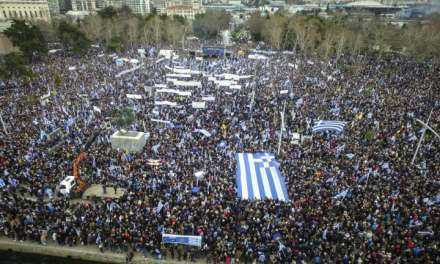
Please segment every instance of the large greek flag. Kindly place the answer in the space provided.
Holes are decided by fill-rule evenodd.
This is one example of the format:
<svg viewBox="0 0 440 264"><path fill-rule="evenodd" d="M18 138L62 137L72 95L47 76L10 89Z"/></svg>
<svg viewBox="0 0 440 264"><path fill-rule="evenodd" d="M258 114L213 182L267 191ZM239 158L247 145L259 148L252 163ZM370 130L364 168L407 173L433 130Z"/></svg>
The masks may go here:
<svg viewBox="0 0 440 264"><path fill-rule="evenodd" d="M327 131L335 131L339 133L342 132L346 124L346 122L340 121L334 121L320 120L315 122L313 127L312 128L312 132Z"/></svg>
<svg viewBox="0 0 440 264"><path fill-rule="evenodd" d="M274 155L267 153L236 153L237 165L236 180L238 196L242 199L275 199L283 201L288 201L288 197L284 179L279 170L279 164L275 159Z"/></svg>

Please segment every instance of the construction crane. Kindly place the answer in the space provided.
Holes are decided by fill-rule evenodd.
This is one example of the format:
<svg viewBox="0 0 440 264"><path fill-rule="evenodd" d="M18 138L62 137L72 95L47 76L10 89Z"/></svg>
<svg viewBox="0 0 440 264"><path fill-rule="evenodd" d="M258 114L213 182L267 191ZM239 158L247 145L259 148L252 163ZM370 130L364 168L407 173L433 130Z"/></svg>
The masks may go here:
<svg viewBox="0 0 440 264"><path fill-rule="evenodd" d="M99 131L94 132L87 142L83 147L80 153L75 159L73 163L73 170L72 174L74 177L76 184L76 186L73 191L75 196L81 195L87 186L87 183L81 178L80 171L80 165L87 157L87 152L88 150L94 142L101 132L101 130L97 130Z"/></svg>

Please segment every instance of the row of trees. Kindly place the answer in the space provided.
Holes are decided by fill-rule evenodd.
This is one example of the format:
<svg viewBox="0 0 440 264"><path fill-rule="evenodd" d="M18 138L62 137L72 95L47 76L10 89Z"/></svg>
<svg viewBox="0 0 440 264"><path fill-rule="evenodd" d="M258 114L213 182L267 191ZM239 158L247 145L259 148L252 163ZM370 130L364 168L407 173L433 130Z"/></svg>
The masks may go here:
<svg viewBox="0 0 440 264"><path fill-rule="evenodd" d="M29 24L22 21L15 21L5 34L20 51L3 58L3 62L0 66L0 75L6 78L22 75L30 75L30 71L26 68L26 64L44 57L48 51L47 42L60 42L65 51L77 54L85 53L93 42L101 43L111 51L118 51L139 44L179 46L186 37L194 35L203 40L216 40L223 30L231 28L232 16L224 11L216 12L212 11L199 15L191 22L181 17L170 17L153 13L146 17L136 16L127 8L115 9L110 7L100 11L97 15L88 16L82 21L53 20L51 24ZM422 22L409 24L401 27L376 20L343 15L334 15L327 20L315 15L292 15L282 12L271 15L252 14L246 22L235 26L231 36L236 43L259 42L263 41L268 47L278 50L296 50L305 54L324 57L374 52L397 52L423 59L428 58L440 58L440 15L433 15ZM7 70L15 64L14 70Z"/></svg>
<svg viewBox="0 0 440 264"><path fill-rule="evenodd" d="M1 58L0 71L0 77L7 79L14 77L22 77L29 79L34 76L32 71L27 65L46 56L48 52L48 39L55 39L60 41L66 51L70 51L74 53L83 53L87 51L90 46L91 42L81 30L76 26L66 21L61 21L51 26L50 31L46 25L38 25L29 24L22 20L14 20L11 26L4 33L12 43L19 50L11 53ZM48 31L54 36L48 36Z"/></svg>
<svg viewBox="0 0 440 264"><path fill-rule="evenodd" d="M190 23L181 17L173 17L161 16L153 13L146 17L143 17L132 14L128 8L116 9L109 7L97 13L98 15L86 17L80 24L80 28L86 35L92 41L104 43L112 50L117 50L140 43L147 44L154 44L165 43L171 45L177 45L185 35L191 33Z"/></svg>
<svg viewBox="0 0 440 264"><path fill-rule="evenodd" d="M233 36L239 36L247 30L254 41L263 41L274 49L294 49L304 53L327 57L333 55L339 56L344 53L356 54L370 52L398 52L423 59L427 58L440 57L440 15L433 15L423 22L413 23L401 26L369 18L350 17L346 15L336 15L326 20L318 16L296 15L290 15L280 12L270 16L262 16L258 13L253 14L244 25L236 29Z"/></svg>
<svg viewBox="0 0 440 264"><path fill-rule="evenodd" d="M32 24L19 20L14 21L12 25L5 33L14 45L19 48L20 53L15 53L3 58L3 62L0 66L0 75L5 78L10 78L14 76L20 76L31 77L31 72L26 65L47 55L48 49L47 42L60 42L64 50L76 54L82 54L86 52L93 42L104 44L109 51L119 51L137 44L166 45L176 47L189 35L195 35L203 39L215 38L221 31L229 27L231 16L225 12L210 12L197 16L192 26L188 20L178 16L170 17L153 13L146 17L142 17L134 14L126 6L119 9L109 7L99 11L97 15L87 16L83 21L53 20L51 24L40 22Z"/></svg>

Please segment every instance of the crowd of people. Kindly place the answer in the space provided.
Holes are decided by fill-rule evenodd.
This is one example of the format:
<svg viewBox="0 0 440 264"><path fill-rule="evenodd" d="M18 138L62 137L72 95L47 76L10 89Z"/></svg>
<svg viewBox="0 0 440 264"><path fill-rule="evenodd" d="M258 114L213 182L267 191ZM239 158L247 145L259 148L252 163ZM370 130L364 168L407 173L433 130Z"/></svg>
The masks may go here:
<svg viewBox="0 0 440 264"><path fill-rule="evenodd" d="M381 57L370 55L323 60L292 53L267 54L256 59L235 55L225 58L200 59L181 54L170 59L158 59L156 49L150 48L138 69L116 78L119 72L133 67L127 59L122 66L115 63L115 58L139 58L136 49L118 54L109 54L94 50L79 58L62 53L53 54L46 59L31 66L37 77L28 82L13 79L0 81L0 100L2 120L0 135L0 235L20 241L29 240L45 244L51 241L62 246L95 245L102 251L129 252L135 251L149 257L183 260L204 259L211 263L397 263L402 262L439 263L440 145L436 135L423 127L416 119L426 122L436 131L440 131L440 65L430 62L419 62L397 55ZM289 201L267 200L242 200L237 196L235 153L260 151L274 153L286 182ZM73 162L96 131L101 131L86 152L87 159L81 164L80 175L89 184L113 185L127 190L121 198L74 201L56 191L60 181L72 173ZM135 111L135 122L125 129L149 132L146 145L141 153L128 153L111 147L110 136L117 128L112 119L114 109L130 107ZM166 74L176 67L200 71L190 79L201 82L201 87L181 88L168 84ZM162 244L162 233L202 236L202 247ZM239 81L242 89L219 87L208 77L223 73L253 76ZM312 133L313 122L321 119L347 121L343 133L327 132ZM159 83L171 89L191 91L191 97L156 92ZM191 103L207 96L213 97L203 109L193 108ZM285 124L279 154L278 143L283 110ZM291 141L294 132L309 137L297 144ZM411 162L419 140L424 132L424 137L415 160ZM178 106L156 105L157 101L175 102ZM140 100L127 98L126 94L142 95ZM209 134L195 133L196 128L206 130ZM193 175L198 171L205 172L201 179ZM41 102L40 97L49 94L46 104Z"/></svg>

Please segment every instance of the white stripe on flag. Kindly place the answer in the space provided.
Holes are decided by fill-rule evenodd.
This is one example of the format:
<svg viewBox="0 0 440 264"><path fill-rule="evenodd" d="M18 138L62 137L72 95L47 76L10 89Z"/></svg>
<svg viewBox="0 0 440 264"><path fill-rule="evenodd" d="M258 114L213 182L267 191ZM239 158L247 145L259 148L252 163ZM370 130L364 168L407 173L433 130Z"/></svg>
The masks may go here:
<svg viewBox="0 0 440 264"><path fill-rule="evenodd" d="M250 171L251 177L251 182L253 193L254 194L253 199L261 199L258 183L256 172L255 164L254 163L253 154L249 153L247 154Z"/></svg>
<svg viewBox="0 0 440 264"><path fill-rule="evenodd" d="M268 180L268 176L266 170L266 168L262 167L260 168L260 172L263 184L265 197L271 199L272 197L272 195L269 182Z"/></svg>
<svg viewBox="0 0 440 264"><path fill-rule="evenodd" d="M242 199L249 199L248 188L247 184L245 162L244 157L244 153L238 153L239 162L240 170L240 176L241 186L242 188L241 193Z"/></svg>
<svg viewBox="0 0 440 264"><path fill-rule="evenodd" d="M271 176L272 176L275 187L276 192L279 200L284 201L286 200L281 186L280 179L275 167L270 167Z"/></svg>

